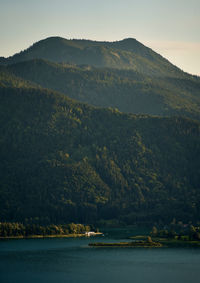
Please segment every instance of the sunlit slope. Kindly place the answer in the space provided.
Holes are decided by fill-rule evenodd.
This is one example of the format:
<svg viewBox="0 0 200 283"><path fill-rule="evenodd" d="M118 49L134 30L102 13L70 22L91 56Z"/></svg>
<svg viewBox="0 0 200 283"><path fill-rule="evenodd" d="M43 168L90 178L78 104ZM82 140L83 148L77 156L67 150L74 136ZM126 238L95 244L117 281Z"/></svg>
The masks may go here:
<svg viewBox="0 0 200 283"><path fill-rule="evenodd" d="M65 64L59 64L40 59L36 59L7 66L6 69L10 74L17 76L46 88L52 89L64 93L71 98L97 106L117 108L122 112L141 113L164 116L180 115L200 120L200 79L191 76L185 77L156 77L148 76L132 70L124 70L105 68L96 68L89 66L81 66Z"/></svg>
<svg viewBox="0 0 200 283"><path fill-rule="evenodd" d="M9 64L32 59L44 59L55 62L61 63L85 64L100 67L105 67L123 69L131 69L147 75L184 77L186 74L172 64L167 60L135 39L131 38L113 42L102 42L86 40L70 40L59 37L51 37L37 42L27 49L6 59L7 58L0 58L0 64Z"/></svg>

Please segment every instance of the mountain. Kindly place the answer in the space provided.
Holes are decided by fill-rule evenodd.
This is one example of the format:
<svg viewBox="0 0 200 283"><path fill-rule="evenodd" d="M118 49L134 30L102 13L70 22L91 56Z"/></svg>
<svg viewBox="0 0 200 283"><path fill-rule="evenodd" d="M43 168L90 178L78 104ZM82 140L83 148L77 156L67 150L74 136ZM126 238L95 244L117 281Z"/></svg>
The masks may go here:
<svg viewBox="0 0 200 283"><path fill-rule="evenodd" d="M38 221L48 223L68 223L72 221L79 223L94 223L103 219L115 219L129 224L160 221L169 222L173 218L184 221L199 221L200 195L199 191L200 175L199 167L200 145L200 123L187 118L151 117L147 115L140 115L126 114L113 109L103 109L76 102L59 93L38 87L28 86L28 82L19 82L16 77L15 84L22 83L14 88L10 82L7 87L1 83L0 90L0 137L0 177L1 181L0 194L0 222L7 221Z"/></svg>
<svg viewBox="0 0 200 283"><path fill-rule="evenodd" d="M81 66L66 64L61 64L55 63L41 59L35 59L18 63L2 67L10 75L18 77L31 83L46 88L61 92L74 99L96 106L118 108L121 112L139 113L163 116L168 116L179 115L199 120L200 118L200 79L192 76L178 77L164 77L148 76L133 70L124 70L105 68L98 68L87 65Z"/></svg>
<svg viewBox="0 0 200 283"><path fill-rule="evenodd" d="M11 87L22 88L20 87L26 88L35 87L39 87L39 85L37 85L34 83L33 83L13 74L13 73L8 71L5 66L0 66L0 87Z"/></svg>
<svg viewBox="0 0 200 283"><path fill-rule="evenodd" d="M102 42L87 40L70 40L59 37L51 37L37 42L27 49L8 58L0 57L0 64L10 64L33 59L43 59L54 62L61 63L70 63L79 65L84 64L103 68L104 67L122 69L131 69L147 75L151 75L179 77L183 77L187 75L164 58L149 48L140 43L135 39L130 38L114 42Z"/></svg>
<svg viewBox="0 0 200 283"><path fill-rule="evenodd" d="M130 38L114 42L102 42L87 40L69 40L58 37L51 37L37 42L27 49L8 58L0 58L1 69L3 68L11 76L27 81L31 84L61 92L74 99L96 106L117 108L123 112L164 116L170 116L177 115L199 120L200 118L200 78L183 72L157 53L142 44L135 39Z"/></svg>
<svg viewBox="0 0 200 283"><path fill-rule="evenodd" d="M8 58L0 58L0 181L0 221L40 223L98 223L106 220L130 224L139 223L170 222L174 217L182 222L199 221L200 205L200 195L199 191L200 175L199 163L200 155L200 79L183 72L158 54L143 45L134 39L127 39L116 42L96 42L88 40L68 40L54 36L38 42L26 50Z"/></svg>

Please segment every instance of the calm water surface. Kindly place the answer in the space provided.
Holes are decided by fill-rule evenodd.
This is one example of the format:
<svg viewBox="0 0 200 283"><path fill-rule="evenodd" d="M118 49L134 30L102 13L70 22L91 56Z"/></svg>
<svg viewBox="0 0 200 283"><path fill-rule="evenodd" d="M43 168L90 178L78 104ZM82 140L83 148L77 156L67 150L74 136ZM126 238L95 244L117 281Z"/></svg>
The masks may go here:
<svg viewBox="0 0 200 283"><path fill-rule="evenodd" d="M189 283L198 282L200 275L200 249L188 248L157 248L153 249L135 248L98 248L88 247L88 242L99 241L118 241L126 237L131 231L124 231L124 233L117 233L112 230L105 234L105 238L73 239L62 238L52 239L38 239L6 240L0 241L0 283L31 283L35 282L40 283L52 282L61 283L65 282L74 283L89 283L93 282L98 283L126 282L141 283Z"/></svg>

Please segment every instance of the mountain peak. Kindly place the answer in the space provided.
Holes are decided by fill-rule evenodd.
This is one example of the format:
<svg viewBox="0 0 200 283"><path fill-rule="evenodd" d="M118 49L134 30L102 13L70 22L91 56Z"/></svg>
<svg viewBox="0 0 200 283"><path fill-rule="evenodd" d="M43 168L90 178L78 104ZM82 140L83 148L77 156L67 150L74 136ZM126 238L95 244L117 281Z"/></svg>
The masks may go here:
<svg viewBox="0 0 200 283"><path fill-rule="evenodd" d="M124 38L124 39L120 41L124 42L133 42L138 41L134 38Z"/></svg>
<svg viewBox="0 0 200 283"><path fill-rule="evenodd" d="M104 67L122 69L131 69L150 75L166 75L170 76L172 75L182 76L182 72L158 54L138 41L134 38L125 38L119 41L112 42L106 41L95 41L83 39L67 39L57 36L53 36L40 40L25 50L6 59L0 57L0 64L5 65L33 59L43 59L58 63L67 63L81 65L89 65L97 67Z"/></svg>

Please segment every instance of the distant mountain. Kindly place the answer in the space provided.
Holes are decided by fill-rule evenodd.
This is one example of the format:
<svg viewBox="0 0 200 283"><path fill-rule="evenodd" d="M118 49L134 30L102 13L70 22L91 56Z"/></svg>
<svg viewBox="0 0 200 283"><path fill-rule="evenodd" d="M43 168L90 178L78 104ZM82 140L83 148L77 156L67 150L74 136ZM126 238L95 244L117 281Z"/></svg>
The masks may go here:
<svg viewBox="0 0 200 283"><path fill-rule="evenodd" d="M0 64L11 64L32 59L43 59L59 63L71 63L80 65L83 64L99 67L103 67L123 69L131 69L147 75L172 76L181 77L185 76L183 72L161 56L135 39L130 38L114 42L102 42L86 40L69 40L59 37L50 37L34 44L27 49L6 59L1 57L0 60Z"/></svg>
<svg viewBox="0 0 200 283"><path fill-rule="evenodd" d="M92 67L88 65L81 66L55 63L40 59L35 59L28 61L22 62L2 67L7 73L43 87L55 90L61 92L74 99L97 106L117 108L122 112L141 113L164 116L180 115L200 120L200 78L190 76L176 77L164 77L148 76L133 70L124 70Z"/></svg>
<svg viewBox="0 0 200 283"><path fill-rule="evenodd" d="M10 83L8 87L1 85L0 90L0 160L0 178L1 182L0 191L0 221L12 221L50 223L60 223L73 221L79 223L92 223L105 219L114 219L129 224L160 221L168 222L175 218L181 221L199 221L200 205L200 195L199 191L200 175L199 167L200 147L200 123L184 118L159 118L141 115L125 114L113 109L100 109L76 102L58 93L37 87L28 87L28 82L24 82L25 87L13 87ZM21 83L16 79L16 84Z"/></svg>

